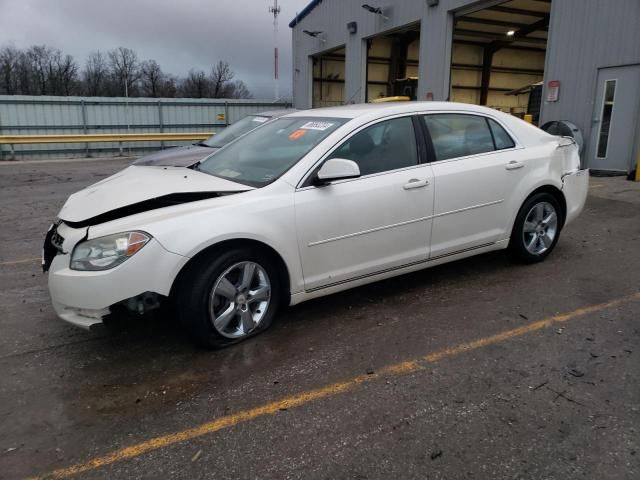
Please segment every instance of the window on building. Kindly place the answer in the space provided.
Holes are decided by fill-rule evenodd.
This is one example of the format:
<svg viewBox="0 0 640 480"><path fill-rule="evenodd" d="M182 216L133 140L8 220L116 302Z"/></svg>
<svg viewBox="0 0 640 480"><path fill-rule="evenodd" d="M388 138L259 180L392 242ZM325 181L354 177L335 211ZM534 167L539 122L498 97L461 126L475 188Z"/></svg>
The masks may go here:
<svg viewBox="0 0 640 480"><path fill-rule="evenodd" d="M597 149L597 158L606 158L607 154L611 120L613 110L616 85L616 80L606 80L605 83L603 103Z"/></svg>

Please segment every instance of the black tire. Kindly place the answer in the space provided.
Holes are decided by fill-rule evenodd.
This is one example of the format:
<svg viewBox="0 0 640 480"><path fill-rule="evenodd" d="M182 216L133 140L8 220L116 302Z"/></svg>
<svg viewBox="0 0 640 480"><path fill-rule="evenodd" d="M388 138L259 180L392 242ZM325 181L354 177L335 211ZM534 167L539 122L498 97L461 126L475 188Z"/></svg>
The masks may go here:
<svg viewBox="0 0 640 480"><path fill-rule="evenodd" d="M529 197L521 207L516 218L511 234L508 250L510 258L518 263L531 264L543 261L553 250L559 238L561 232L563 221L563 214L559 202L552 194L544 192L540 192ZM533 253L526 248L525 241L525 237L524 228L527 217L535 206L540 204L546 204L550 205L555 209L557 220L556 230L551 243L545 250L539 253Z"/></svg>
<svg viewBox="0 0 640 480"><path fill-rule="evenodd" d="M258 249L242 248L236 248L224 251L213 251L207 254L203 254L194 261L181 276L174 298L174 306L178 320L186 330L193 342L206 348L215 349L225 347L247 339L267 329L271 324L280 305L282 297L282 284L278 269L271 255ZM243 262L253 262L259 265L267 274L270 281L271 293L268 306L258 326L242 337L236 338L229 338L219 333L214 326L209 309L209 301L211 292L220 276L232 266Z"/></svg>

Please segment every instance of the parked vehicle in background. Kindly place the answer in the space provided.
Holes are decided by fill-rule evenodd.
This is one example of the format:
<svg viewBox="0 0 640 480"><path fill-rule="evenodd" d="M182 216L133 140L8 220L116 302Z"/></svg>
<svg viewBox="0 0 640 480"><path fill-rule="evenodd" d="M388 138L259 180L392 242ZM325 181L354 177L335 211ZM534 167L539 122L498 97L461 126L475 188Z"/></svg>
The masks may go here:
<svg viewBox="0 0 640 480"><path fill-rule="evenodd" d="M60 318L87 329L121 308L142 313L169 298L194 341L209 347L220 347L243 340L268 328L281 305L290 305L382 279L493 250L508 249L513 258L526 263L543 261L553 250L563 227L576 218L584 206L588 187L588 170L581 170L578 149L573 139L553 136L513 116L480 106L439 102L408 102L355 105L297 112L276 119L234 141L192 169L176 167L130 167L69 197L45 241L44 268L50 268L49 287L54 307Z"/></svg>
<svg viewBox="0 0 640 480"><path fill-rule="evenodd" d="M267 111L249 115L235 122L220 132L203 141L193 145L172 148L146 155L136 160L132 165L145 166L172 166L189 167L213 153L220 148L250 131L276 118L297 111L294 109L280 109L282 110Z"/></svg>

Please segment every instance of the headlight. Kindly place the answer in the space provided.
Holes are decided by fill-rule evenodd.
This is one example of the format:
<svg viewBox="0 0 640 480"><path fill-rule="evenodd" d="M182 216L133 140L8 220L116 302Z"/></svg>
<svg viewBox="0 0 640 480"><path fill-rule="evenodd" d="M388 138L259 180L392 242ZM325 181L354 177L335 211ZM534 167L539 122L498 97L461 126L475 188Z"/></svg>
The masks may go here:
<svg viewBox="0 0 640 480"><path fill-rule="evenodd" d="M125 232L85 241L76 245L72 253L70 266L71 270L93 271L107 270L116 266L122 263L139 251L152 237L144 232Z"/></svg>

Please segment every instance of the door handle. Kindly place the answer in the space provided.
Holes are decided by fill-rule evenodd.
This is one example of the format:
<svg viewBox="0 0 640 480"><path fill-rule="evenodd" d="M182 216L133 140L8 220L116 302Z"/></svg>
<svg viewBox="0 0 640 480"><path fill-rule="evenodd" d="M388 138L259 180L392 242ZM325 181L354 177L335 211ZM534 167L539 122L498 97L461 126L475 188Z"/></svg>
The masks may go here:
<svg viewBox="0 0 640 480"><path fill-rule="evenodd" d="M408 181L403 187L404 190L408 190L413 189L425 187L429 185L429 181L425 179L426 180L421 180L413 178Z"/></svg>
<svg viewBox="0 0 640 480"><path fill-rule="evenodd" d="M523 162L515 161L511 161L504 167L508 170L513 170L522 168L525 166Z"/></svg>

